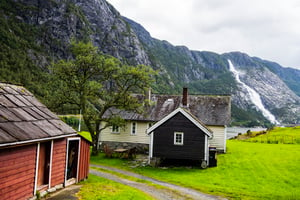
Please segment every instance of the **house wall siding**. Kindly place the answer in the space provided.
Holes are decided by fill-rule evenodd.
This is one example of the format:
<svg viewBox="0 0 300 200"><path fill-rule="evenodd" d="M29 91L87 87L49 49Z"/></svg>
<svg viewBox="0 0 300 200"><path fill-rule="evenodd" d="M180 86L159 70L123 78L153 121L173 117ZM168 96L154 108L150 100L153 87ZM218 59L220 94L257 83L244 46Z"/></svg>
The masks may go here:
<svg viewBox="0 0 300 200"><path fill-rule="evenodd" d="M34 190L35 171L36 159L36 153L37 147L36 143L31 145L23 146L11 148L3 149L0 150L0 195L1 199L8 199L12 200L17 199L27 199L33 196Z"/></svg>
<svg viewBox="0 0 300 200"><path fill-rule="evenodd" d="M66 138L63 139L55 140L54 139L53 146L52 162L51 181L51 187L53 187L59 184L60 184L64 183L65 177L66 159Z"/></svg>
<svg viewBox="0 0 300 200"><path fill-rule="evenodd" d="M111 127L104 129L100 135L100 141L123 142L134 143L149 144L150 140L149 134L148 136L146 133L146 129L148 128L149 124L148 122L144 122L136 121L136 133L135 135L131 135L131 121L127 121L125 127L120 127L120 133L111 133Z"/></svg>
<svg viewBox="0 0 300 200"><path fill-rule="evenodd" d="M107 128L102 132L100 137L100 141L104 142L107 141L112 142L129 143L133 143L150 144L150 138L146 133L147 128L148 130L149 124L150 123L144 122L137 122L137 134L135 135L131 135L131 123L129 120L126 124L125 129L121 128L120 129L120 133L116 134L115 133L111 133L111 128ZM212 125L206 127L210 128L213 132L213 139L209 140L209 145L217 148L218 151L222 151L225 152L226 150L226 130L225 126L210 126Z"/></svg>
<svg viewBox="0 0 300 200"><path fill-rule="evenodd" d="M208 126L213 132L213 137L210 141L209 139L209 145L212 147L216 147L218 151L222 151L225 152L226 150L226 128L223 126Z"/></svg>
<svg viewBox="0 0 300 200"><path fill-rule="evenodd" d="M178 113L159 127L154 131L153 140L153 157L156 157L172 159L184 159L199 160L205 159L205 133L202 131L190 121L180 113ZM184 140L183 145L174 145L174 132L184 132L184 137L183 135Z"/></svg>
<svg viewBox="0 0 300 200"><path fill-rule="evenodd" d="M83 139L81 139L80 148L80 155L79 166L78 181L80 181L88 177L89 169L90 151L90 143Z"/></svg>

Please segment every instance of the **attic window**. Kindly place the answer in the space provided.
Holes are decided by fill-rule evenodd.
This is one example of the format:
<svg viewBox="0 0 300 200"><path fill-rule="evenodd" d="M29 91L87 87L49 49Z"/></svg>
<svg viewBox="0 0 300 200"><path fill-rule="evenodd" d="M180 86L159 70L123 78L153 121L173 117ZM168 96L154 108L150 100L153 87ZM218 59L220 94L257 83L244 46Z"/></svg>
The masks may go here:
<svg viewBox="0 0 300 200"><path fill-rule="evenodd" d="M182 132L174 132L174 145L183 145L183 143L184 133Z"/></svg>

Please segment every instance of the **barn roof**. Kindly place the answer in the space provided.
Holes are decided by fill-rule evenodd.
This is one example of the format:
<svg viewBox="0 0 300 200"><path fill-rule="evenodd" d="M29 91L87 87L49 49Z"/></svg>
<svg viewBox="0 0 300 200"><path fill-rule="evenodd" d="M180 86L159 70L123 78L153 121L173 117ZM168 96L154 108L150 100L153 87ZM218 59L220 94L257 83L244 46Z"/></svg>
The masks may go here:
<svg viewBox="0 0 300 200"><path fill-rule="evenodd" d="M196 117L201 120L204 124L209 125L226 125L230 123L231 117L231 96L211 95L188 95L188 104L186 108L190 112ZM107 117L112 114L119 114L122 118L127 120L146 121L150 121L155 122L159 121L173 111L182 106L182 95L168 95L152 94L150 106L145 106L145 114L139 114L134 112L126 111L121 111L116 109L112 109L106 112L104 116ZM136 95L137 98L145 98L141 95Z"/></svg>
<svg viewBox="0 0 300 200"><path fill-rule="evenodd" d="M53 113L44 105L37 100L30 92L23 87L9 84L0 83L0 146L4 146L22 143L37 141L44 139L58 138L72 135L76 135L76 131L63 122Z"/></svg>

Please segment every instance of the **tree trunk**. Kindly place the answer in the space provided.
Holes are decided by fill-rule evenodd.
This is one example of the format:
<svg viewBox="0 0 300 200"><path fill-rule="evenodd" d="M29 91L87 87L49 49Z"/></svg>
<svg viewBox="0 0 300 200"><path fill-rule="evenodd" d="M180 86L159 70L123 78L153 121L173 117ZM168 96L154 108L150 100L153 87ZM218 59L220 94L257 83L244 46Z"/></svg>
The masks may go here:
<svg viewBox="0 0 300 200"><path fill-rule="evenodd" d="M95 133L97 134L93 134L92 137L92 146L93 144L92 149L92 154L93 156L97 156L99 152L98 143L99 143L98 139L99 133Z"/></svg>

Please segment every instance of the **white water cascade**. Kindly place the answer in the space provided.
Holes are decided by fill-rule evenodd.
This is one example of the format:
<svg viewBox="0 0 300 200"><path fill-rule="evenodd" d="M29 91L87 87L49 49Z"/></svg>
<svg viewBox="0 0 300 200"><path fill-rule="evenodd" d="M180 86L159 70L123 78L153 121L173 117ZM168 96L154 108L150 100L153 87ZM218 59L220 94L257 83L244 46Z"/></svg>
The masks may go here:
<svg viewBox="0 0 300 200"><path fill-rule="evenodd" d="M228 59L229 67L230 71L234 74L235 78L237 81L239 83L246 89L250 97L250 99L257 108L261 111L264 116L265 117L273 123L275 124L279 124L279 123L276 119L274 115L268 110L264 107L263 103L262 103L260 95L253 89L240 80L239 73L234 67L234 66L231 61L231 60Z"/></svg>

